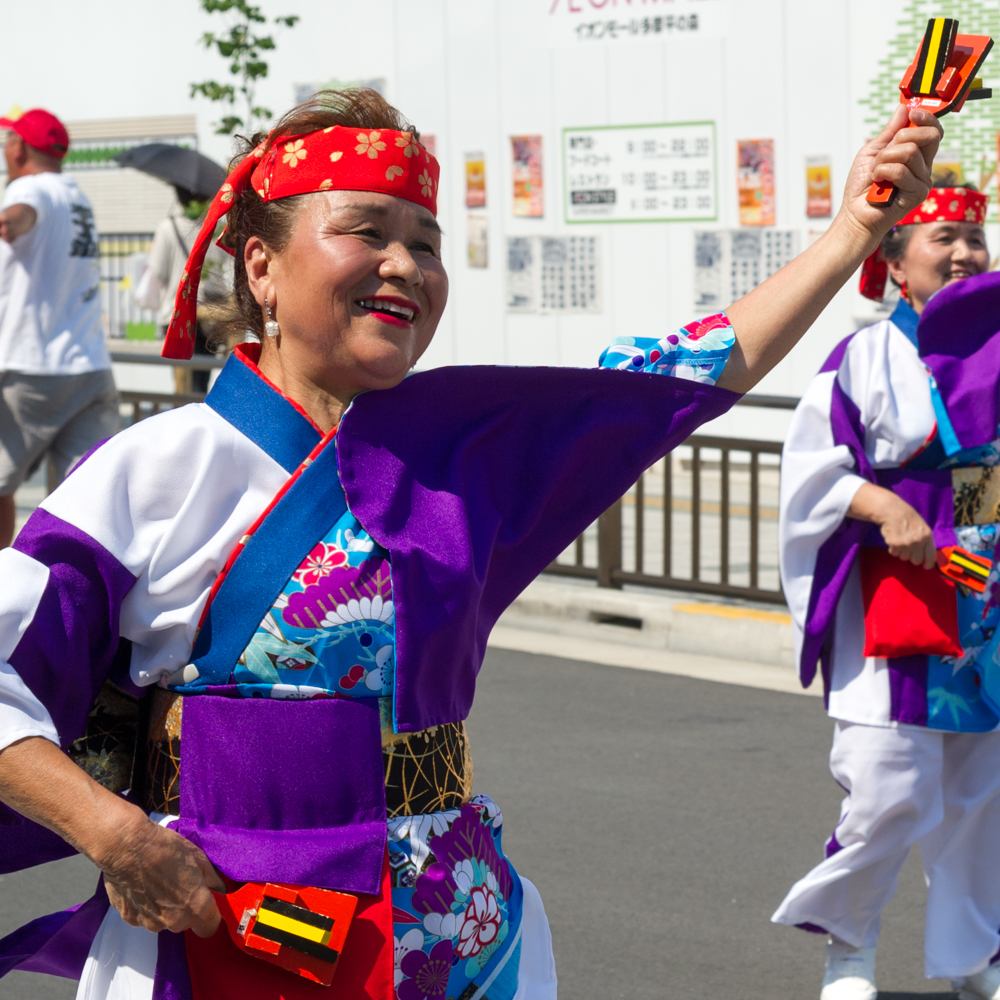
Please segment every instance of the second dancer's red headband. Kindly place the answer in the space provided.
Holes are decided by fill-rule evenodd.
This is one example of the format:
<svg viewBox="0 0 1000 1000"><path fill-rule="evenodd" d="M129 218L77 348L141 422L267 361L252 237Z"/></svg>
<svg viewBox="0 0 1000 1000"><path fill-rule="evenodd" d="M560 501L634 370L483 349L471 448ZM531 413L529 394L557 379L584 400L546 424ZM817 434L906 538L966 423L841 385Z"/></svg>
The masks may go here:
<svg viewBox="0 0 1000 1000"><path fill-rule="evenodd" d="M193 354L197 316L197 294L203 262L216 227L249 185L265 203L294 195L333 190L369 191L393 195L423 206L436 216L436 201L440 169L437 160L419 143L412 132L383 129L371 130L333 126L309 134L283 137L257 147L235 168L212 201L204 223L193 246L176 295L174 310L161 353L164 358L189 359Z"/></svg>

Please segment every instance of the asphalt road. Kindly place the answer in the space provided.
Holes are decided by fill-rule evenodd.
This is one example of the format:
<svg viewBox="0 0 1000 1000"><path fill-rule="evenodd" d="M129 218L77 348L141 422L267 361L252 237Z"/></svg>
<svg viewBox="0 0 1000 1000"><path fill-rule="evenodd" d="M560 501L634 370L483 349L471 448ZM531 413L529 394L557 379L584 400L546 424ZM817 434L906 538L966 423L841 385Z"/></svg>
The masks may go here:
<svg viewBox="0 0 1000 1000"><path fill-rule="evenodd" d="M771 925L768 919L789 885L821 857L823 841L836 820L840 791L825 771L831 728L818 699L491 649L470 723L477 789L498 800L505 816L504 847L518 868L539 886L550 917L563 1000L730 998L737 1000L811 1000L818 997L824 946L820 937ZM942 994L949 984L922 979L923 884L916 856L910 859L884 921L878 961L882 1000ZM79 858L0 879L0 935L38 914L84 899L93 890L93 869ZM14 973L0 983L1 1000L71 1000L75 983Z"/></svg>

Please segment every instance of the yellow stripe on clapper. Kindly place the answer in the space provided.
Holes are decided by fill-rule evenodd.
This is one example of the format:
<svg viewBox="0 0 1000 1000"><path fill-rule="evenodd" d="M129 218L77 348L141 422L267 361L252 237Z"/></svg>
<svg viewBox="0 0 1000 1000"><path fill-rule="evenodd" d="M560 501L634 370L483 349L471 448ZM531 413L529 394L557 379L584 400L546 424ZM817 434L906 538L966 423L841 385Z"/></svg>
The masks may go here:
<svg viewBox="0 0 1000 1000"><path fill-rule="evenodd" d="M989 574L989 569L983 565L964 558L956 554L952 556L952 562L973 574L986 578Z"/></svg>
<svg viewBox="0 0 1000 1000"><path fill-rule="evenodd" d="M935 81L934 77L946 18L935 18L933 31L926 55L926 59L919 89L919 94L932 94Z"/></svg>
<svg viewBox="0 0 1000 1000"><path fill-rule="evenodd" d="M258 912L257 923L268 926L322 945L328 945L330 940L331 932L288 917L263 908Z"/></svg>

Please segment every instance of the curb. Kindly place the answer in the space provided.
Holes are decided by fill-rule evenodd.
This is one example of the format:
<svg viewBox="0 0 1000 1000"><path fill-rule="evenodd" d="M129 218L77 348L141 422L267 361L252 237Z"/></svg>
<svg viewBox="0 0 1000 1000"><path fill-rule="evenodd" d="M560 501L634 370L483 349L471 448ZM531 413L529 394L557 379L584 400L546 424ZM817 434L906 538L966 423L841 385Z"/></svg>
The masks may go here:
<svg viewBox="0 0 1000 1000"><path fill-rule="evenodd" d="M696 654L658 650L569 635L498 625L490 635L488 647L539 655L543 655L607 666L647 671L779 692L792 695L823 696L822 682L818 675L809 689L802 688L794 671L783 667Z"/></svg>
<svg viewBox="0 0 1000 1000"><path fill-rule="evenodd" d="M767 665L788 671L794 680L794 655L791 618L786 610L737 601L714 601L670 591L652 592L637 589L617 590L599 588L587 582L556 580L542 576L534 581L499 619L498 628L569 636L605 643Z"/></svg>

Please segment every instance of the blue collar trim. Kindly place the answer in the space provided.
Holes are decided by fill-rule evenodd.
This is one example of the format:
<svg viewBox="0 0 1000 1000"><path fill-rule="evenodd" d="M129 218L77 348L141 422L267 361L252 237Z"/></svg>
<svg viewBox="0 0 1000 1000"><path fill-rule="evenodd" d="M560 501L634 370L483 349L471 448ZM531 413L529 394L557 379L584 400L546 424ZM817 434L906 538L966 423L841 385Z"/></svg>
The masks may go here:
<svg viewBox="0 0 1000 1000"><path fill-rule="evenodd" d="M889 318L892 323L897 326L919 351L917 331L919 316L905 299L900 298L899 302Z"/></svg>
<svg viewBox="0 0 1000 1000"><path fill-rule="evenodd" d="M230 356L204 401L246 437L255 443L290 474L296 470L321 440L320 433L288 400L252 371L250 367L234 354Z"/></svg>
<svg viewBox="0 0 1000 1000"><path fill-rule="evenodd" d="M938 437L946 455L950 457L961 450L961 445L954 430L936 382L932 374L928 371L932 404L937 424ZM919 317L908 302L901 297L889 320L902 332L919 351L917 331Z"/></svg>

